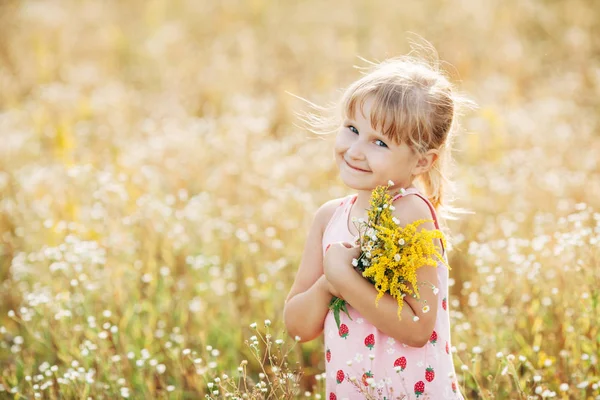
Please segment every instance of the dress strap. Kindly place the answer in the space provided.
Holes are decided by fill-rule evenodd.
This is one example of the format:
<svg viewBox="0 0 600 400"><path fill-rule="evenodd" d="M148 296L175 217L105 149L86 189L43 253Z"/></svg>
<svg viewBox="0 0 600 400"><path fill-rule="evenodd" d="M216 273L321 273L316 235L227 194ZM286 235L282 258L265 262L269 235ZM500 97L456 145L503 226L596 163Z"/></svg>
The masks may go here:
<svg viewBox="0 0 600 400"><path fill-rule="evenodd" d="M337 218L339 218L340 214L342 215L342 219L345 221L347 220L343 218L348 213L349 207L356 198L352 195L347 195L346 197L342 198L340 202L336 207L333 213L324 230L324 232L327 231Z"/></svg>

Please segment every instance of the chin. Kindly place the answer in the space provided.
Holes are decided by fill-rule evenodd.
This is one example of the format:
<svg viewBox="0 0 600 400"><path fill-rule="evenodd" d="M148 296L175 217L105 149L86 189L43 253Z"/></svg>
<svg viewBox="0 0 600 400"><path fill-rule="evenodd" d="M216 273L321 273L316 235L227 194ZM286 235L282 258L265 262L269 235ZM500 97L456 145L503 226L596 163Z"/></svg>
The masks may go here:
<svg viewBox="0 0 600 400"><path fill-rule="evenodd" d="M343 177L345 176L340 175L340 177L342 181L345 185L346 186L354 190L361 191L369 190L369 191L375 188L368 184L363 182L357 182L357 180L355 179L351 179Z"/></svg>

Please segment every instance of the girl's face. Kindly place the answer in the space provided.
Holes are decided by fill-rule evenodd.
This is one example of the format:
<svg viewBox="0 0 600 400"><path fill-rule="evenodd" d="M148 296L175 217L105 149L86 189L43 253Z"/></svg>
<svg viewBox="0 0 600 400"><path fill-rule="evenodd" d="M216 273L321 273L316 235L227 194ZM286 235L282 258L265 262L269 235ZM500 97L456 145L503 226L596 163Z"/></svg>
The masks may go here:
<svg viewBox="0 0 600 400"><path fill-rule="evenodd" d="M397 144L380 132L373 129L370 122L370 114L373 100L369 98L365 103L363 109L364 117L359 108L355 116L348 116L340 128L335 143L335 156L341 179L348 186L356 190L372 190L379 185L386 185L390 179L395 185L390 189L404 188L410 186L414 177L413 173L417 168L419 157L406 143Z"/></svg>

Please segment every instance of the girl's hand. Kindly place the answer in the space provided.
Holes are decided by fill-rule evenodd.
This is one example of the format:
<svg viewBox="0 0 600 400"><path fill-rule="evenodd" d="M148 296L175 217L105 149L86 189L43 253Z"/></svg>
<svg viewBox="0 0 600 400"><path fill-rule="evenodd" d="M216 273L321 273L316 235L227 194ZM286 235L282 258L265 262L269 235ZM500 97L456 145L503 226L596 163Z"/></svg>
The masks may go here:
<svg viewBox="0 0 600 400"><path fill-rule="evenodd" d="M355 273L354 268L352 265L352 260L357 259L360 255L360 246L346 242L340 242L336 243L333 243L327 248L323 262L325 276L329 282L335 289L348 273Z"/></svg>

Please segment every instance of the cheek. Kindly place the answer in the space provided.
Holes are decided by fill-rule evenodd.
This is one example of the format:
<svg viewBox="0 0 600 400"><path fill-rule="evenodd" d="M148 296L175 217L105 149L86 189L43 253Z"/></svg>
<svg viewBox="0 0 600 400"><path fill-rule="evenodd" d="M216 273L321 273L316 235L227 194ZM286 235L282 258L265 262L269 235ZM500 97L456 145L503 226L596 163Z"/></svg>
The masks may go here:
<svg viewBox="0 0 600 400"><path fill-rule="evenodd" d="M336 153L342 153L346 151L348 149L349 145L348 140L343 137L342 135L338 135L335 142L334 147Z"/></svg>

